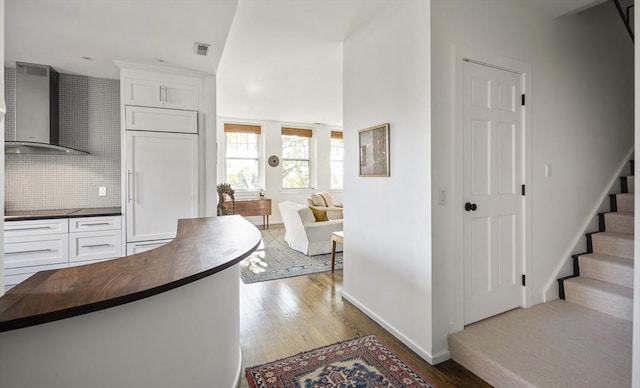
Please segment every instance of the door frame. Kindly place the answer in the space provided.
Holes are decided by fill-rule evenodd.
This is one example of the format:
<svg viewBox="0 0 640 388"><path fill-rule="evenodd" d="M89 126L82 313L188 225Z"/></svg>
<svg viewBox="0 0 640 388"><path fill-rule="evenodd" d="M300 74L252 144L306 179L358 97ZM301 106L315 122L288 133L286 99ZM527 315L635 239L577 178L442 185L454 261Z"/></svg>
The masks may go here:
<svg viewBox="0 0 640 388"><path fill-rule="evenodd" d="M524 113L522 125L524 133L524 160L523 175L526 191L523 216L524 218L523 271L526 276L526 285L523 294L521 307L531 307L533 291L532 284L533 280L532 249L532 193L533 195L531 153L532 107L531 67L529 64L465 46L454 46L454 55L454 167L453 197L454 215L454 241L462 241L464 224L463 193L464 178L463 159L463 117L464 75L463 62L467 61L521 74L523 91L526 95ZM464 330L464 253L463 244L453 244L454 272L453 292L454 308L450 333Z"/></svg>

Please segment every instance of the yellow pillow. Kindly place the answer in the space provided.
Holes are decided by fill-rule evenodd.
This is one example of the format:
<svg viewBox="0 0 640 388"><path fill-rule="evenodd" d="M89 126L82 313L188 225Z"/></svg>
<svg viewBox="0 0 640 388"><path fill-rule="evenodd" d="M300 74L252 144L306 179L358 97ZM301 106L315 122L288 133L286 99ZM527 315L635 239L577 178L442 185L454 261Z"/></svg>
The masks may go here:
<svg viewBox="0 0 640 388"><path fill-rule="evenodd" d="M329 221L326 210L323 210L312 207L310 207L311 210L316 220L316 222L325 221Z"/></svg>

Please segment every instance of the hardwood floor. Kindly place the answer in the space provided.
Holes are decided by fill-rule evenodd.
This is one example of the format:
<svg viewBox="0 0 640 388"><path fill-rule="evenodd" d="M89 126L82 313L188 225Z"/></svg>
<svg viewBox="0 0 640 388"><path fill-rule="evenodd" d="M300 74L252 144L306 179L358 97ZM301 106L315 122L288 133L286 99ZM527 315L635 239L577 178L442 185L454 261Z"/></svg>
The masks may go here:
<svg viewBox="0 0 640 388"><path fill-rule="evenodd" d="M249 284L241 283L240 292L241 303L240 310L241 329L240 336L244 368L276 360L319 347L369 334L374 334L393 351L423 376L438 387L491 387L489 385L460 365L451 360L432 367L384 329L348 302L343 300L340 294L342 287L342 271L338 270L333 275L329 272L278 280ZM249 387L243 372L240 387Z"/></svg>

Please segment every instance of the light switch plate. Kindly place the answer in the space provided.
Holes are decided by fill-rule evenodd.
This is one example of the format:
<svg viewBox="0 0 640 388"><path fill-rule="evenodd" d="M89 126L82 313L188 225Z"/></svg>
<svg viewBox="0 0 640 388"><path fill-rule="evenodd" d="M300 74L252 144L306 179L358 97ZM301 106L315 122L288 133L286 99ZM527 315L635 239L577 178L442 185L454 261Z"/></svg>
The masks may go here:
<svg viewBox="0 0 640 388"><path fill-rule="evenodd" d="M98 195L103 197L107 195L107 188L105 187L99 187L99 193Z"/></svg>

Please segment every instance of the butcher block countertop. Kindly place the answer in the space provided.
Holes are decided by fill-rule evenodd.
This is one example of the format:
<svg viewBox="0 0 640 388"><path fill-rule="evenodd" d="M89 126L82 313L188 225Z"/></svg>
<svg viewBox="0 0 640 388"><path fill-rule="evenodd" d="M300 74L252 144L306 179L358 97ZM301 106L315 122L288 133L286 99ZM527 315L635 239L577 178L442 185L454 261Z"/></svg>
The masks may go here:
<svg viewBox="0 0 640 388"><path fill-rule="evenodd" d="M261 235L257 228L239 215L221 217L185 219L178 220L177 235L173 241L161 247L134 255L112 260L81 266L39 272L13 288L0 298L0 332L18 329L67 318L132 302L176 288L214 274L234 265L251 254L259 246Z"/></svg>

